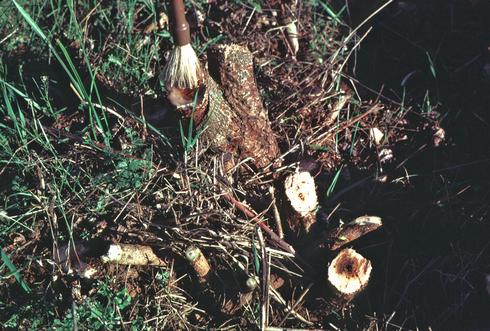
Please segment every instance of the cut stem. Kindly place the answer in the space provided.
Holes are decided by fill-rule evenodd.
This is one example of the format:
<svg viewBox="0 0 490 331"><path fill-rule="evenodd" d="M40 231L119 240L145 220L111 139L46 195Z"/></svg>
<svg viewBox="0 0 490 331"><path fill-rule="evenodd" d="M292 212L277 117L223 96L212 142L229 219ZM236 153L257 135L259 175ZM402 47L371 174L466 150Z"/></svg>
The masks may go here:
<svg viewBox="0 0 490 331"><path fill-rule="evenodd" d="M357 218L353 222L348 223L338 230L330 234L330 243L329 249L333 251L338 249L367 234L377 229L382 226L382 221L380 217L374 216L362 216Z"/></svg>
<svg viewBox="0 0 490 331"><path fill-rule="evenodd" d="M285 189L285 193L289 201L291 212L287 220L291 230L299 236L303 233L308 234L312 225L316 222L316 210L318 206L318 200L315 183L314 179L308 171L301 171L290 175L286 179L284 183Z"/></svg>
<svg viewBox="0 0 490 331"><path fill-rule="evenodd" d="M204 255L198 247L192 246L186 250L185 254L186 258L191 264L197 275L201 281L205 281L211 269L209 263Z"/></svg>
<svg viewBox="0 0 490 331"><path fill-rule="evenodd" d="M107 253L101 257L102 261L106 263L113 263L125 265L144 265L163 266L167 266L167 263L156 256L151 247L147 246L140 245L126 244L111 244Z"/></svg>
<svg viewBox="0 0 490 331"><path fill-rule="evenodd" d="M341 251L332 261L328 268L328 282L333 290L334 294L332 301L336 306L342 307L350 301L367 286L372 269L371 262L352 249L348 248Z"/></svg>

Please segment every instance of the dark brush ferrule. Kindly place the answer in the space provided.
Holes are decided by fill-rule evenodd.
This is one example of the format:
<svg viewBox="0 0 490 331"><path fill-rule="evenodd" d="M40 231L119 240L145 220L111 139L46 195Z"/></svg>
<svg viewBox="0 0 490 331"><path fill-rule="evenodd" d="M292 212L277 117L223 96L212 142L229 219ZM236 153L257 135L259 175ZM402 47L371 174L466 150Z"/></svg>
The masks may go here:
<svg viewBox="0 0 490 331"><path fill-rule="evenodd" d="M173 35L175 42L177 46L183 46L187 45L191 43L190 28L185 16L185 8L183 0L171 0L171 14L173 21Z"/></svg>

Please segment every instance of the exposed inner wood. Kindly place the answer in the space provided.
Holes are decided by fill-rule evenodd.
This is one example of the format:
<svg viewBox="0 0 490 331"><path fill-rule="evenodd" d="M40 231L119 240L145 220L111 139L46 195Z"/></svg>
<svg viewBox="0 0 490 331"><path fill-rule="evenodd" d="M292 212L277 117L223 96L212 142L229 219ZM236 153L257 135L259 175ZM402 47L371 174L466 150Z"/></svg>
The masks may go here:
<svg viewBox="0 0 490 331"><path fill-rule="evenodd" d="M202 281L207 277L211 270L211 267L208 261L202 252L198 247L192 246L186 250L185 254L187 259L191 264L197 275Z"/></svg>
<svg viewBox="0 0 490 331"><path fill-rule="evenodd" d="M329 249L333 251L338 249L367 234L377 229L382 226L382 221L380 217L374 216L369 216L365 215L357 218L353 221L346 224L340 228L331 232L327 236L330 243Z"/></svg>
<svg viewBox="0 0 490 331"><path fill-rule="evenodd" d="M314 179L309 172L303 171L289 175L284 182L285 192L287 198L290 205L287 220L289 227L293 232L300 234L303 232L308 233L311 227L316 221L316 210L318 207L318 200L315 183Z"/></svg>
<svg viewBox="0 0 490 331"><path fill-rule="evenodd" d="M101 257L102 261L106 263L112 263L126 265L144 265L163 266L167 266L167 263L159 258L153 251L151 247L147 246L131 244L111 244L106 254Z"/></svg>
<svg viewBox="0 0 490 331"><path fill-rule="evenodd" d="M341 251L332 261L328 268L328 281L334 291L334 296L337 304L345 304L354 298L356 294L363 290L368 284L372 268L370 261L365 258L353 249L348 248Z"/></svg>

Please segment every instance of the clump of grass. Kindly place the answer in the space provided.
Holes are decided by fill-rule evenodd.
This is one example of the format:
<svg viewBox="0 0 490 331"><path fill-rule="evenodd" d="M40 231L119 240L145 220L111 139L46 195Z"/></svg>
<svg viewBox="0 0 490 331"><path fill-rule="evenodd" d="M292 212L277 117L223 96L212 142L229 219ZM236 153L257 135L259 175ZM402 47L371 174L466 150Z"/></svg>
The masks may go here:
<svg viewBox="0 0 490 331"><path fill-rule="evenodd" d="M89 299L84 301L78 306L75 303L63 319L54 319L52 327L57 329L66 330L72 329L75 326L85 329L102 329L111 330L123 327L123 321L121 315L130 305L132 300L126 288L120 290L115 292L109 285L109 281L99 282L97 289L97 295ZM135 329L142 326L142 319L136 319L124 327Z"/></svg>

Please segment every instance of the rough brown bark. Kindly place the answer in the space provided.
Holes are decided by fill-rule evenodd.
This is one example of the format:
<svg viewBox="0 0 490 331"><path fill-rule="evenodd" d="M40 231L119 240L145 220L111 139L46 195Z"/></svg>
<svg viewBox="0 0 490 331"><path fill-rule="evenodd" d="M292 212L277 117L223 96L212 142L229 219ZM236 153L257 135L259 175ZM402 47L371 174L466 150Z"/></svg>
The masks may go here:
<svg viewBox="0 0 490 331"><path fill-rule="evenodd" d="M253 57L251 53L246 47L233 44L211 47L208 53L209 69L210 74L207 79L207 87L208 99L207 112L197 129L202 131L202 139L206 145L212 148L223 151L242 159L250 156L257 168L264 168L274 162L277 166L281 163L277 159L280 154L276 138L270 126L267 112L262 103L259 91L256 84L253 67Z"/></svg>
<svg viewBox="0 0 490 331"><path fill-rule="evenodd" d="M338 249L367 234L377 229L382 225L382 221L380 217L374 216L361 216L339 228L334 230L330 231L327 235L328 248L333 251Z"/></svg>
<svg viewBox="0 0 490 331"><path fill-rule="evenodd" d="M220 45L211 47L208 52L208 63L209 73L204 73L203 83L198 90L197 106L193 107L192 102L196 90L173 89L168 92L168 97L174 105L181 105L177 108L186 118L193 118L202 146L217 151L225 152L231 159L242 159L250 157L257 168L264 168L274 162L277 167L282 163L278 159L280 152L276 138L270 126L267 112L263 105L255 79L253 64L253 55L246 47L234 44L229 45ZM230 162L226 166L228 170L234 163Z"/></svg>

